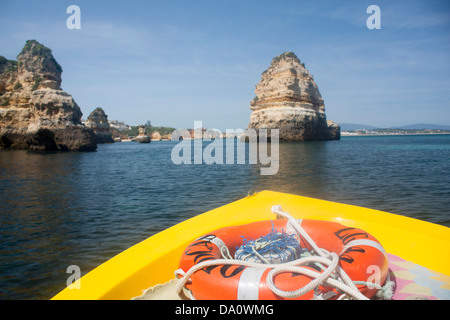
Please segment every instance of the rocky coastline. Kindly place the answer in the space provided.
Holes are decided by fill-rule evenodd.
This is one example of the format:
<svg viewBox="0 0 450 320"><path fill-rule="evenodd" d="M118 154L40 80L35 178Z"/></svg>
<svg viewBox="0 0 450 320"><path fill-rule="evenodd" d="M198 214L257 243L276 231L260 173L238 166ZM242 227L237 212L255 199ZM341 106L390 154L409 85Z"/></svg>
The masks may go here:
<svg viewBox="0 0 450 320"><path fill-rule="evenodd" d="M61 89L62 69L53 56L51 50L35 40L28 40L16 61L0 57L0 149L23 149L47 151L95 151L98 144L125 141L134 141L142 143L171 139L171 135L165 127L138 126L132 127L116 120L108 121L108 117L103 109L99 107L92 112L85 122L81 121L82 111L71 95ZM285 52L272 60L270 67L262 73L261 80L256 86L255 97L250 104L251 114L248 129L279 129L279 141L340 140L340 126L326 118L324 102L313 77L293 52ZM190 130L191 139L194 139L194 130Z"/></svg>
<svg viewBox="0 0 450 320"><path fill-rule="evenodd" d="M24 149L46 151L95 151L97 147L95 132L81 123L82 112L72 96L61 89L61 78L62 68L54 58L50 49L44 46L35 40L28 40L15 61L0 57L0 148L7 149Z"/></svg>

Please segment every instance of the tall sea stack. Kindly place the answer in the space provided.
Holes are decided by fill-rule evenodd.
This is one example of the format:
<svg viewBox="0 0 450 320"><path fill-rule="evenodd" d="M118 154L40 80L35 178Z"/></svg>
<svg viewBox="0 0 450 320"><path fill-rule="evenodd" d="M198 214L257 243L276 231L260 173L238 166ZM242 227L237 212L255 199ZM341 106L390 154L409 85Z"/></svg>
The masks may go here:
<svg viewBox="0 0 450 320"><path fill-rule="evenodd" d="M340 126L326 119L324 102L313 77L293 52L285 52L272 60L270 67L262 73L261 81L256 86L255 92L256 96L250 103L252 112L250 118L249 129L279 129L279 141L340 140Z"/></svg>
<svg viewBox="0 0 450 320"><path fill-rule="evenodd" d="M17 57L17 61L8 60L0 55L0 148L43 150L79 151L94 151L97 147L95 133L90 129L81 124L82 112L70 94L60 89L62 68L53 57L50 49L44 46L35 40L28 40L21 52Z"/></svg>
<svg viewBox="0 0 450 320"><path fill-rule="evenodd" d="M85 123L86 127L91 128L94 132L96 136L97 140L96 140L98 144L107 143L113 143L114 141L112 135L111 129L108 120L108 118L104 111L100 106L91 113Z"/></svg>

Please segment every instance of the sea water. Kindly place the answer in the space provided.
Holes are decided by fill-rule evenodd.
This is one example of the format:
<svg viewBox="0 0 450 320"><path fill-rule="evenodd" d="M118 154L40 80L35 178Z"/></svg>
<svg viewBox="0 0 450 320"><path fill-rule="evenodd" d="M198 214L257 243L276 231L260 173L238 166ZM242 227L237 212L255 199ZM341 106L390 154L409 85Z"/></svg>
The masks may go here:
<svg viewBox="0 0 450 320"><path fill-rule="evenodd" d="M260 165L244 164L174 164L171 159L171 151L178 142L165 141L142 144L131 142L100 145L95 153L41 153L25 151L0 151L0 299L48 299L64 288L68 277L67 267L77 265L83 275L120 252L156 233L196 215L244 197L250 192L269 190L284 192L372 208L450 226L450 135L419 135L415 136L390 136L344 137L339 141L279 143L279 170L275 176L260 175Z"/></svg>

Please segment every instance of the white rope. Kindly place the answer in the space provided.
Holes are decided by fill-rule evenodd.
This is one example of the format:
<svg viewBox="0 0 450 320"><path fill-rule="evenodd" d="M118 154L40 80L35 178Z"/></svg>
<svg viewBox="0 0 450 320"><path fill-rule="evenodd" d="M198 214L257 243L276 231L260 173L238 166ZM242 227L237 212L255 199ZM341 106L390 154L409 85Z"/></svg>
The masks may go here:
<svg viewBox="0 0 450 320"><path fill-rule="evenodd" d="M254 268L272 269L267 276L266 282L270 290L275 294L281 297L292 298L299 297L316 288L321 284L326 284L337 289L344 293L338 299L346 298L346 295L355 299L362 300L368 300L368 298L361 293L350 278L338 264L339 260L339 256L335 253L319 248L306 232L290 215L281 211L281 206L274 206L271 211L287 219L291 224L297 233L302 236L319 256L314 256L304 257L290 262L278 264L267 264L231 259L228 250L220 250L225 259L219 259L202 262L193 266L186 273L181 269L175 271L175 277L181 276L176 286L176 293L180 295L185 284L189 281L192 274L206 267L220 265L236 265ZM285 291L278 288L274 282L274 278L278 273L289 272L302 274L314 279L303 287L293 291ZM328 267L321 273L301 266L310 263L319 263Z"/></svg>
<svg viewBox="0 0 450 320"><path fill-rule="evenodd" d="M221 254L224 259L230 260L234 260L230 254L228 247L224 246L223 246L221 247L220 248Z"/></svg>
<svg viewBox="0 0 450 320"><path fill-rule="evenodd" d="M185 273L181 268L174 272L176 276L181 275L181 277L177 283L175 291L180 296L182 289L194 273L204 268L219 265L236 265L257 268L261 268L265 269L270 268L275 268L270 271L267 277L267 282L270 289L277 295L291 298L300 296L305 293L300 292L302 288L293 292L288 292L281 290L274 285L273 280L273 276L281 272L293 272L303 274L316 279L309 283L306 292L312 290L320 284L317 278L322 282L326 282L327 284L336 288L348 294L356 299L366 299L368 298L361 294L357 288L353 289L348 285L332 278L322 279L323 273L316 272L306 268L299 267L299 265L315 262L326 264L330 263L330 260L322 257L308 257L281 264L265 264L239 260L219 259L202 262L190 268L188 272ZM270 273L275 271L276 272L271 278ZM313 281L317 281L313 285L314 287L310 286ZM334 269L327 268L331 273ZM272 287L269 283L273 283Z"/></svg>
<svg viewBox="0 0 450 320"><path fill-rule="evenodd" d="M304 238L317 254L318 254L322 257L326 257L329 253L328 251L322 248L319 248L316 244L304 229L300 225L297 221L286 212L286 213L281 210L282 209L280 205L277 205L272 207L271 211L281 217L288 219L295 231ZM350 295L359 300L368 300L368 298L362 295L352 280L340 266L336 264L335 268L338 275L342 280L349 288L353 294Z"/></svg>
<svg viewBox="0 0 450 320"><path fill-rule="evenodd" d="M287 219L298 234L302 236L311 246L316 253L321 256L324 257L328 255L328 253L326 250L319 248L306 232L297 222L297 221L288 214L282 211L281 210L281 205L277 205L272 207L272 212L277 214L277 215Z"/></svg>
<svg viewBox="0 0 450 320"><path fill-rule="evenodd" d="M359 285L364 285L369 287L371 286L377 290L375 297L382 299L388 300L392 299L394 292L395 282L390 279L390 276L388 272L385 282L384 286L382 286L376 283L363 281L353 281L354 284Z"/></svg>

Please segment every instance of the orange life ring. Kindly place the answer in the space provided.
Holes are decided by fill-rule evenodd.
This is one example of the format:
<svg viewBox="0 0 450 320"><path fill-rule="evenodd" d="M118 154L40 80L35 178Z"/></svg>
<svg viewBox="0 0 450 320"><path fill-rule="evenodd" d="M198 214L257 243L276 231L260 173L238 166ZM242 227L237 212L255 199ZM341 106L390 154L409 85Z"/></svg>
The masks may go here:
<svg viewBox="0 0 450 320"><path fill-rule="evenodd" d="M382 285L385 281L388 273L388 263L386 254L383 248L376 238L361 229L347 227L335 222L316 220L297 220L312 239L319 247L339 254L339 265L353 281L362 281L367 282L374 272L378 272L378 279ZM240 265L221 264L202 268L191 275L191 281L184 286L192 292L195 299L204 300L224 300L257 299L262 300L285 299L271 292L266 282L267 275L271 269L257 269ZM178 267L186 272L193 266L202 262L222 258L221 247L226 246L233 257L236 248L242 245L242 236L256 239L269 233L274 226L277 230L284 230L289 233L294 233L287 219L254 222L249 224L222 228L207 234L197 239L187 247L182 256ZM309 283L313 279L305 275L289 272L284 272L277 275L274 279L274 283L280 290L293 291ZM370 299L378 290L372 286L361 284L356 287L364 295ZM312 290L294 299L312 299L314 293ZM302 248L312 249L304 238L300 237L299 241ZM321 286L318 288L324 292L337 289Z"/></svg>

